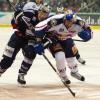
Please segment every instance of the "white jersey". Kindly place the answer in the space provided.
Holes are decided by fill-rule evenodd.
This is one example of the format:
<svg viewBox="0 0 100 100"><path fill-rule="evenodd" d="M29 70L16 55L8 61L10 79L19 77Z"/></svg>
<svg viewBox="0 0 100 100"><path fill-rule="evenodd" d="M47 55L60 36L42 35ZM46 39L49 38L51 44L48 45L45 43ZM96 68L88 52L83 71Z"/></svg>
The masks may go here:
<svg viewBox="0 0 100 100"><path fill-rule="evenodd" d="M75 24L74 24L69 28L67 29L65 25L62 23L60 24L59 24L50 28L48 31L55 31L56 34L58 34L58 36L61 36L61 39L66 40L64 39L70 38L74 36L78 33L82 31L82 26ZM49 18L48 19L43 21L36 25L36 26L35 30L38 31L36 30L41 30L45 28L46 27L48 22L53 19L56 18L58 19L63 17L66 15L64 14L60 14L53 16ZM83 20L79 17L77 17L78 20Z"/></svg>
<svg viewBox="0 0 100 100"><path fill-rule="evenodd" d="M44 29L47 25L48 22L53 19L57 18L58 19L64 17L64 14L57 14L59 15L55 15L51 17L50 17L47 19L43 21L42 21L36 25L35 30L40 30Z"/></svg>

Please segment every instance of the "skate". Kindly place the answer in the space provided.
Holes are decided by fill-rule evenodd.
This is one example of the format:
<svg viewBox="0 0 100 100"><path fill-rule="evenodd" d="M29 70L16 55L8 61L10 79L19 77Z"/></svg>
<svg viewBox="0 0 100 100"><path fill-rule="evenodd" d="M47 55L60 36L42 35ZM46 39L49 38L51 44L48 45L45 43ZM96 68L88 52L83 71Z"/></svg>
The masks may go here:
<svg viewBox="0 0 100 100"><path fill-rule="evenodd" d="M2 74L3 73L0 73L0 78Z"/></svg>
<svg viewBox="0 0 100 100"><path fill-rule="evenodd" d="M0 78L1 76L6 70L7 69L2 69L0 66Z"/></svg>
<svg viewBox="0 0 100 100"><path fill-rule="evenodd" d="M83 65L87 64L86 63L85 59L84 61L81 57L77 59L79 63L81 63Z"/></svg>
<svg viewBox="0 0 100 100"><path fill-rule="evenodd" d="M0 67L0 78L2 74L2 69Z"/></svg>
<svg viewBox="0 0 100 100"><path fill-rule="evenodd" d="M71 82L68 78L65 77L61 78L61 79L65 85L69 85Z"/></svg>
<svg viewBox="0 0 100 100"><path fill-rule="evenodd" d="M75 72L71 72L71 76L72 76L77 79L81 81L85 81L85 77L81 75L77 72L73 73Z"/></svg>
<svg viewBox="0 0 100 100"><path fill-rule="evenodd" d="M24 79L25 74L23 73L19 73L17 81L20 85L25 85L26 84L25 77Z"/></svg>

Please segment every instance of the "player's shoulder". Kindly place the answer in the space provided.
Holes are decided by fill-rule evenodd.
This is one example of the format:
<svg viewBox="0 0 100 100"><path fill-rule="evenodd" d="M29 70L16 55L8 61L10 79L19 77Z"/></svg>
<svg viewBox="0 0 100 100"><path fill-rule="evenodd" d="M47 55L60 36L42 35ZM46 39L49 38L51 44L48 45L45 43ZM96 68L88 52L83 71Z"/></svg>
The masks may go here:
<svg viewBox="0 0 100 100"><path fill-rule="evenodd" d="M85 22L85 20L78 16L76 16L76 24L79 25L84 26Z"/></svg>
<svg viewBox="0 0 100 100"><path fill-rule="evenodd" d="M63 15L65 14L58 14L53 16L52 16L42 21L36 25L36 28L41 29L45 28L48 24L49 23L53 25L53 24L57 25L58 24L57 21L65 16ZM60 21L59 20L59 22L60 22Z"/></svg>
<svg viewBox="0 0 100 100"><path fill-rule="evenodd" d="M59 24L63 23L63 20L65 15L63 14L59 14L52 16L49 20L48 25L52 27L53 26L59 25Z"/></svg>

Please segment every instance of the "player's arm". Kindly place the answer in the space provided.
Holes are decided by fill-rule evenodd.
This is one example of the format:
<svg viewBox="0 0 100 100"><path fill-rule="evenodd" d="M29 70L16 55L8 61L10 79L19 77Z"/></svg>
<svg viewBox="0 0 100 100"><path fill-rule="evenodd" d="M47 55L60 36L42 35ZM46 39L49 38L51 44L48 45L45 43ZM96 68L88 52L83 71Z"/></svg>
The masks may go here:
<svg viewBox="0 0 100 100"><path fill-rule="evenodd" d="M62 17L61 19L52 19L42 26L38 26L41 28L39 29L40 28L35 28L35 34L37 38L42 38L46 35L47 36L49 34L53 34L55 32L50 32L49 29L53 27L62 23L63 21Z"/></svg>
<svg viewBox="0 0 100 100"><path fill-rule="evenodd" d="M50 20L47 24L49 28L53 27L62 23L63 23L64 18L63 17L58 19L56 18L54 18Z"/></svg>
<svg viewBox="0 0 100 100"><path fill-rule="evenodd" d="M88 29L86 30L92 31L90 27L91 26L87 24L84 20L79 17L77 17L76 20L75 24L81 25L80 26L84 29Z"/></svg>

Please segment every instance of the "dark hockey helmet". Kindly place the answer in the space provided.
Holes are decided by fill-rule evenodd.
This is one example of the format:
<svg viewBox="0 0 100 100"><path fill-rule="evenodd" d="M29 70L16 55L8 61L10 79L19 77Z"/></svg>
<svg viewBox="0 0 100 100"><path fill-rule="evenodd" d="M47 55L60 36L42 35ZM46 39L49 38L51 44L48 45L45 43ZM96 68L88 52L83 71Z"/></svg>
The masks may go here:
<svg viewBox="0 0 100 100"><path fill-rule="evenodd" d="M75 19L76 18L76 14L71 10L67 10L65 13L64 20L70 20L68 21Z"/></svg>
<svg viewBox="0 0 100 100"><path fill-rule="evenodd" d="M27 2L22 2L15 5L16 12L17 11L22 11L23 8L26 3Z"/></svg>
<svg viewBox="0 0 100 100"><path fill-rule="evenodd" d="M76 21L76 17L75 13L71 10L67 10L65 15L64 18L64 23L67 28L71 27L75 22Z"/></svg>

